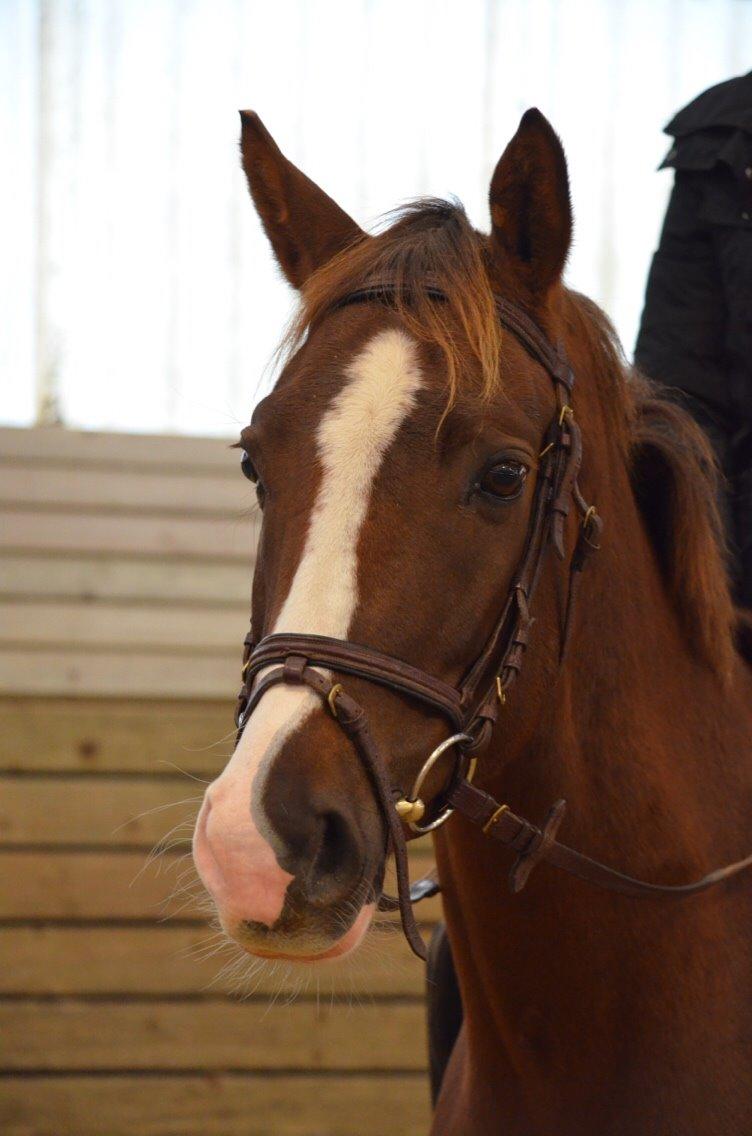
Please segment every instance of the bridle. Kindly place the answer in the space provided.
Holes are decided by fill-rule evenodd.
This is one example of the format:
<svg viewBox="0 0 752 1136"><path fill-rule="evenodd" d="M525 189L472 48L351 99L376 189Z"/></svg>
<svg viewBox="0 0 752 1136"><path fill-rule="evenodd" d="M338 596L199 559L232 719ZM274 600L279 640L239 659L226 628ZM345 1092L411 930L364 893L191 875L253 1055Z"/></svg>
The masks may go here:
<svg viewBox="0 0 752 1136"><path fill-rule="evenodd" d="M412 911L412 903L440 889L431 876L410 887L404 826L416 833L431 832L457 811L517 854L510 873L511 891L521 891L537 863L544 860L588 882L630 896L681 897L698 892L752 865L752 856L715 871L695 882L679 886L652 884L629 877L558 842L556 837L566 806L563 800L555 802L542 827L535 826L473 784L478 755L489 742L497 717L520 671L533 622L530 612L548 547L552 545L560 558L566 559L565 524L573 506L579 516L578 536L569 563L569 583L559 651L564 656L571 626L573 606L582 572L591 554L598 549L603 524L595 508L584 500L578 481L583 443L573 407L574 375L561 345L555 349L534 321L514 303L496 297L497 317L552 379L557 410L545 434L525 546L500 615L481 652L457 688L401 660L347 640L292 633L272 634L255 643L252 632L244 638L243 679L236 715L239 740L252 711L267 690L279 683L305 685L319 695L356 749L367 772L384 820L395 861L397 899L382 895L377 904L382 911L399 908L404 933L413 951L424 960L427 954ZM366 714L338 679L349 675L364 678L404 695L445 716L453 731L426 759L408 795L391 784L387 766L372 736ZM425 779L443 755L455 748L459 754L440 812L428 821L421 791ZM334 307L374 301L389 304L397 295L394 285L378 283L346 295ZM447 298L430 284L428 293L439 302Z"/></svg>

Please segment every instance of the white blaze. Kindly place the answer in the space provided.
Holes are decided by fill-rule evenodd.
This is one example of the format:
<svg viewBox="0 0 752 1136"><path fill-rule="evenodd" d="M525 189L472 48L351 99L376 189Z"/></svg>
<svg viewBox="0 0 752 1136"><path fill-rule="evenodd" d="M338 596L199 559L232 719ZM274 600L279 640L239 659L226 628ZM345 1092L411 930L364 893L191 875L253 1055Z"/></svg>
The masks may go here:
<svg viewBox="0 0 752 1136"><path fill-rule="evenodd" d="M315 438L323 475L312 511L302 556L273 630L347 638L358 603L358 541L371 496L373 484L387 450L413 407L421 379L415 343L403 332L393 329L378 333L346 368L345 384L323 416ZM211 791L218 824L220 800L223 832L215 832L215 840L230 841L223 874L232 872L241 892L254 893L255 919L271 924L279 917L290 876L279 868L269 842L273 838L264 821L260 800L268 770L284 743L322 702L310 689L279 684L266 692L251 716L236 751ZM253 800L253 820L248 814Z"/></svg>

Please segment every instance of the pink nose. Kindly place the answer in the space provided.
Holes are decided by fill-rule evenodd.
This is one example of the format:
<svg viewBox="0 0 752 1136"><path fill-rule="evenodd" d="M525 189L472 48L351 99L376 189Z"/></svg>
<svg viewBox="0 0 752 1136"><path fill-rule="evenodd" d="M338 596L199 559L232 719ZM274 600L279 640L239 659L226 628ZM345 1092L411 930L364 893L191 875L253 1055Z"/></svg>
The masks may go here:
<svg viewBox="0 0 752 1136"><path fill-rule="evenodd" d="M239 792L233 785L223 786L221 778L207 790L196 825L193 842L193 858L201 879L214 901L222 923L227 927L248 921L272 927L281 915L287 889L293 877L279 866L273 849L261 834L252 819L248 793Z"/></svg>

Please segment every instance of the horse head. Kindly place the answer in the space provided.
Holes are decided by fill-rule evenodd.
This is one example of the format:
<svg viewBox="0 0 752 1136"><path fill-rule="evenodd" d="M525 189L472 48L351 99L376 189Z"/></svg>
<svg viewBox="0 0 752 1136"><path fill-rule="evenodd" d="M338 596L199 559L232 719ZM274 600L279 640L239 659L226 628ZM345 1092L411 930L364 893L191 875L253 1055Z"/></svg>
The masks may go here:
<svg viewBox="0 0 752 1136"><path fill-rule="evenodd" d="M502 749L483 768L487 787L499 782L505 763L523 750L547 713L568 624L566 563L579 542L572 499L581 455L568 401L570 365L583 377L581 401L590 443L584 483L601 485L603 510L647 563L648 539L631 482L637 475L646 513L659 507L661 490L649 491L657 457L672 501L695 481L669 460L663 431L636 431L639 383L629 392L612 378L621 368L602 323L561 284L572 228L566 161L559 139L539 111L528 111L494 171L490 187L491 233L475 232L459 205L422 200L399 212L387 229L369 236L317 186L285 158L255 114L242 115L242 157L250 191L281 269L300 294L300 310L288 337L286 362L272 393L257 406L240 439L243 472L254 484L263 516L253 587L252 642L295 635L360 648L432 680L429 699L351 667L345 690L367 718L375 747L386 759L387 790L375 793L373 764L363 763L337 719L337 690L322 660L309 667L288 648L275 675L264 665L251 670L239 741L227 766L206 792L194 839L194 859L227 933L251 954L309 961L344 956L361 942L382 893L387 853L396 842L389 790L410 808L409 789L425 766L421 795L428 822L440 812L453 773L453 759L424 764L446 737L448 712L437 692L466 690L481 662L495 659L488 637L511 598L522 594L504 656L506 670L518 670L531 619L524 605L540 575L548 582L536 595L536 662L526 670L524 696L505 719ZM540 506L562 514L552 524L559 558L537 556L547 530L540 520ZM713 537L701 551L696 534L683 533L692 564L716 554ZM487 700L472 711L487 735L495 714ZM499 322L499 303L512 305L521 336ZM530 345L531 328L561 351ZM707 620L729 619L719 584L719 607ZM465 728L459 707L452 735ZM667 552L668 574L679 558Z"/></svg>

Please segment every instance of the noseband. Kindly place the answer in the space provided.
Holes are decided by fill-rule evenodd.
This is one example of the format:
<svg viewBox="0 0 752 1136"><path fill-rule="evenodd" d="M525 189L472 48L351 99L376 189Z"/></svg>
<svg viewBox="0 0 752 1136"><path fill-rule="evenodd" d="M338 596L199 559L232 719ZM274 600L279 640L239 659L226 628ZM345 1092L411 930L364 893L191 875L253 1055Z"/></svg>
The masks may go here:
<svg viewBox="0 0 752 1136"><path fill-rule="evenodd" d="M565 654L579 579L590 555L598 548L602 524L595 507L586 503L577 483L582 454L581 433L573 411L574 376L561 346L557 350L525 312L506 300L496 298L498 318L553 380L556 410L544 437L533 504L524 549L500 615L482 651L457 687L391 656L351 642L322 636L287 633L267 635L256 645L251 632L244 641L243 678L236 715L238 741L255 706L270 687L280 683L305 685L319 695L355 747L367 772L385 823L395 861L397 899L382 895L377 902L381 910L399 909L404 933L414 953L425 960L426 950L415 921L412 903L439 890L430 876L410 887L404 826L418 834L441 826L455 810L517 854L510 873L510 890L520 892L536 864L544 860L588 882L630 896L680 897L699 892L751 865L752 855L687 885L669 886L648 883L629 877L558 842L555 838L566 807L563 799L555 803L541 828L530 823L472 783L478 756L489 742L500 707L504 705L521 668L532 623L530 611L547 550L552 545L560 559L566 559L565 523L573 507L579 516L578 536L569 563L569 585L561 636L560 656ZM366 713L338 680L347 676L361 677L404 695L445 716L453 731L427 758L408 794L391 784L388 767L371 734ZM441 810L429 821L421 794L423 782L445 753L456 749L458 755ZM335 307L373 301L389 304L396 294L393 285L366 287L343 298ZM437 301L446 299L439 289L428 288Z"/></svg>

